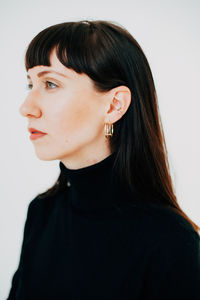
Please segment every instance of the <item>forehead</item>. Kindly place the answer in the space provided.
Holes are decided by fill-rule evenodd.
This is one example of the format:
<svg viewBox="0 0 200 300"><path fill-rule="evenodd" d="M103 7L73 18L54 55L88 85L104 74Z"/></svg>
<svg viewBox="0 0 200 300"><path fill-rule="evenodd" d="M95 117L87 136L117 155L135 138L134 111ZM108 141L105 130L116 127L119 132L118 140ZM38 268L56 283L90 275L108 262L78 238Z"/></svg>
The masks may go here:
<svg viewBox="0 0 200 300"><path fill-rule="evenodd" d="M56 53L57 52L53 49L50 55L50 66L39 65L32 67L34 68L29 69L27 73L28 75L27 77L29 78L33 76L33 75L37 75L39 73L47 71L51 71L56 72L62 74L66 76L66 78L76 78L80 77L80 74L76 73L73 69L70 69L65 66L61 63L57 57ZM86 77L86 74L85 75Z"/></svg>
<svg viewBox="0 0 200 300"><path fill-rule="evenodd" d="M82 74L76 72L72 69L68 68L61 63L57 57L55 49L54 51L53 49L50 55L50 66L39 65L35 66L34 67L29 69L27 73L27 78L29 79L33 79L34 77L39 79L42 76L46 74L55 76L59 76L59 80L60 79L67 82L70 80L70 84L84 86L96 92L96 89L94 88L94 84L92 80L87 74L83 73L80 73ZM49 73L48 72L52 71L52 74ZM59 73L63 75L61 75L57 74Z"/></svg>

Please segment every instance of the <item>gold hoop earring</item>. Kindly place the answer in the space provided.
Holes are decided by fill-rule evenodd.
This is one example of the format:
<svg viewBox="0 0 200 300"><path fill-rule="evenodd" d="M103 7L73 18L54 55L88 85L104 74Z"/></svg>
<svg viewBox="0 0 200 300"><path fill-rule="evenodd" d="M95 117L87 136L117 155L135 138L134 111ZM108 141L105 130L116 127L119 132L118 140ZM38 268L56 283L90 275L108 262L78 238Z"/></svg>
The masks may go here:
<svg viewBox="0 0 200 300"><path fill-rule="evenodd" d="M105 123L104 132L105 130L105 136L107 139L110 135L112 138L113 132L113 124L109 122L110 123Z"/></svg>

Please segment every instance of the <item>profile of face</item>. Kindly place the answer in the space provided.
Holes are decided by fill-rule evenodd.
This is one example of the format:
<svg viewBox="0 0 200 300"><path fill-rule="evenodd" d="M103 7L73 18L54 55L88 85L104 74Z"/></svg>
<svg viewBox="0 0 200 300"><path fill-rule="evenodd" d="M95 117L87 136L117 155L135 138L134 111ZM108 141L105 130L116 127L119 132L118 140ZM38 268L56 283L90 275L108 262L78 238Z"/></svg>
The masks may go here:
<svg viewBox="0 0 200 300"><path fill-rule="evenodd" d="M73 70L66 67L58 60L54 48L50 56L50 60L51 66L47 66L39 65L29 69L27 74L29 90L27 97L20 107L20 113L28 119L28 128L33 128L46 133L41 137L32 141L34 145L36 154L40 160L61 160L67 167L76 169L77 168L92 164L102 159L110 154L109 140L105 137L104 128L105 122L113 122L120 118L120 115L115 113L117 109L114 109L114 114L112 114L113 108L117 107L125 103L113 97L108 93L97 92L94 87L91 79L85 73L79 74ZM110 102L115 101L113 106ZM116 96L118 91L114 91ZM126 104L123 109L127 109Z"/></svg>

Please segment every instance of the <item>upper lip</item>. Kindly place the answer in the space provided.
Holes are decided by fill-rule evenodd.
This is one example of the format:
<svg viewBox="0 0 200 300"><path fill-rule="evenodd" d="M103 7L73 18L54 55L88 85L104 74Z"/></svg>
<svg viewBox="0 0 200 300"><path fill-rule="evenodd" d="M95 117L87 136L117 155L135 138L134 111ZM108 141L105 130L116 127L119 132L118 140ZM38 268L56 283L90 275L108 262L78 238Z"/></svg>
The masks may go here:
<svg viewBox="0 0 200 300"><path fill-rule="evenodd" d="M37 132L42 133L46 133L44 132L43 132L37 129L33 128L30 128L29 126L28 130L30 133Z"/></svg>

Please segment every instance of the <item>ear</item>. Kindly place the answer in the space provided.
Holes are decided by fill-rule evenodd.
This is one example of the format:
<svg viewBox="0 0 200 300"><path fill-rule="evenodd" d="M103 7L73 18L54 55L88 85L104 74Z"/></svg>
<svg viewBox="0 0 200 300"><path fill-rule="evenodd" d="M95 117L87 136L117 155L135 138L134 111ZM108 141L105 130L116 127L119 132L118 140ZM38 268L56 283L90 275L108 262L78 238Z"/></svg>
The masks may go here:
<svg viewBox="0 0 200 300"><path fill-rule="evenodd" d="M105 120L106 123L111 122L109 123L114 123L120 119L126 112L131 102L131 92L129 88L125 86L119 86L109 91L108 98L108 110L106 111Z"/></svg>

